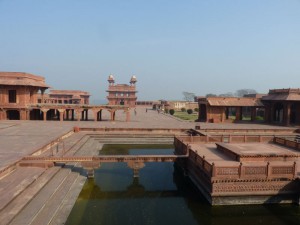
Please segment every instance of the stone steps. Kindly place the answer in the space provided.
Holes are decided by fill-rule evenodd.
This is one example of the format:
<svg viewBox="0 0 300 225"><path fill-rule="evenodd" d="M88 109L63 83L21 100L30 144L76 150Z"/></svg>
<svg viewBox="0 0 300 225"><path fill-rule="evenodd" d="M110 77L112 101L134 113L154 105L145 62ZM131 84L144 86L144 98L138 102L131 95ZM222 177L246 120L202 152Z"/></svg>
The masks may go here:
<svg viewBox="0 0 300 225"><path fill-rule="evenodd" d="M16 225L30 224L34 219L40 211L46 204L47 202L61 186L67 178L68 176L71 172L71 170L69 169L61 168L55 175L35 196L20 212L19 214L14 217L10 224L18 224Z"/></svg>
<svg viewBox="0 0 300 225"><path fill-rule="evenodd" d="M41 168L17 168L17 169L13 171L13 172L2 179L0 181L1 182L0 189L0 212L8 205L10 201L11 201L24 191L28 187L34 182L38 179L38 178L45 170Z"/></svg>
<svg viewBox="0 0 300 225"><path fill-rule="evenodd" d="M59 167L54 167L52 168L47 170L32 183L21 193L9 202L0 212L0 218L1 224L8 224L24 207L26 205L30 202L33 197L37 195L37 194L49 181L60 169ZM23 168L21 169L27 171L25 170L27 169Z"/></svg>
<svg viewBox="0 0 300 225"><path fill-rule="evenodd" d="M42 156L55 155L59 155L63 154L70 155L75 154L72 152L75 152L79 150L85 143L89 138L89 137L84 134L80 133L75 133L69 137L62 142L58 143L59 144L54 146L48 151L43 153Z"/></svg>
<svg viewBox="0 0 300 225"><path fill-rule="evenodd" d="M174 138L166 137L151 137L137 138L133 137L121 138L104 138L100 137L102 138L97 138L94 140L100 141L98 142L103 143L124 144L173 144L174 140Z"/></svg>
<svg viewBox="0 0 300 225"><path fill-rule="evenodd" d="M70 155L75 155L76 153L76 152L80 151L83 146L85 146L85 145L89 140L90 139L89 136L84 136L79 139L81 140L76 140L78 141L67 150L65 155L72 156Z"/></svg>
<svg viewBox="0 0 300 225"><path fill-rule="evenodd" d="M64 224L74 205L85 183L87 178L83 176L78 176L78 177L72 186L62 202L58 210L57 210L50 223L50 225Z"/></svg>
<svg viewBox="0 0 300 225"><path fill-rule="evenodd" d="M54 216L58 211L62 203L66 196L69 192L71 188L74 184L79 176L79 174L77 173L71 172L61 184L59 187L47 201L40 210L31 222L30 224L33 225L46 225L50 223Z"/></svg>

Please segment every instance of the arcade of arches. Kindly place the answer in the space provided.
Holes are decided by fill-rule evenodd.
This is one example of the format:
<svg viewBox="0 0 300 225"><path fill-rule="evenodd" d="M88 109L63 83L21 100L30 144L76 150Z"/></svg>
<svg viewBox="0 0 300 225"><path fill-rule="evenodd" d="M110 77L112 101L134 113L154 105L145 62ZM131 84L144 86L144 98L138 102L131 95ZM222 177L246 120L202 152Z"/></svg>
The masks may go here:
<svg viewBox="0 0 300 225"><path fill-rule="evenodd" d="M20 109L8 110L2 109L0 112L2 119L13 120L45 120L72 121L76 120L79 121L85 121L89 120L89 110L93 111L93 121L102 121L102 111L105 110L109 112L111 121L116 121L116 112L119 111L126 113L126 121L130 121L130 108L123 106L114 107L106 106L84 106L84 107L77 105L72 106L68 105L60 105L39 104L30 106L28 109Z"/></svg>

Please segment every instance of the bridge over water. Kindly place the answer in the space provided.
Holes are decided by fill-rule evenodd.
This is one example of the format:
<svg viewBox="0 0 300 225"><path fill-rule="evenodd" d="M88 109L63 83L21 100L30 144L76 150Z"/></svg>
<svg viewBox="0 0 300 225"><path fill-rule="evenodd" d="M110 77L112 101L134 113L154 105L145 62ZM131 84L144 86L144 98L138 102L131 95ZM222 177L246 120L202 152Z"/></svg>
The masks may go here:
<svg viewBox="0 0 300 225"><path fill-rule="evenodd" d="M100 167L101 163L109 163L122 162L127 163L128 167L132 168L134 173L134 177L139 177L139 169L143 168L146 162L174 162L180 159L184 159L188 157L188 155L102 155L100 156L59 156L61 157L53 156L28 156L23 158L19 165L22 166L31 166L46 167L50 167L57 163L80 163L83 168L87 171L87 176L90 178L94 177L94 170Z"/></svg>

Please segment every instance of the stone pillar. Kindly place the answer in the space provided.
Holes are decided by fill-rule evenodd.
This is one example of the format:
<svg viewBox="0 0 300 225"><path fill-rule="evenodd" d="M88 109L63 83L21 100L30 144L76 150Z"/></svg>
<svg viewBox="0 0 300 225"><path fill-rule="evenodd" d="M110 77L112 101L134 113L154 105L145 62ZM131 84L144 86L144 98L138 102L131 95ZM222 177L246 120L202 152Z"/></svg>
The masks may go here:
<svg viewBox="0 0 300 225"><path fill-rule="evenodd" d="M257 108L253 107L251 109L251 121L255 121L256 117L256 109Z"/></svg>
<svg viewBox="0 0 300 225"><path fill-rule="evenodd" d="M65 120L64 119L64 115L65 109L58 109L60 120L61 121Z"/></svg>
<svg viewBox="0 0 300 225"><path fill-rule="evenodd" d="M66 109L66 120L69 120L70 109Z"/></svg>
<svg viewBox="0 0 300 225"><path fill-rule="evenodd" d="M84 111L85 110L81 111L81 120L82 120L86 119L84 117Z"/></svg>
<svg viewBox="0 0 300 225"><path fill-rule="evenodd" d="M132 169L133 169L133 177L139 177L139 169L143 168L145 165L143 162L139 162L131 161L127 163L128 167Z"/></svg>
<svg viewBox="0 0 300 225"><path fill-rule="evenodd" d="M284 108L284 112L285 110L284 115L285 115L284 117L285 121L284 121L286 126L289 126L290 124L291 109L291 104L289 103L287 103Z"/></svg>
<svg viewBox="0 0 300 225"><path fill-rule="evenodd" d="M41 110L43 113L43 120L46 121L47 119L47 113L49 109L41 109Z"/></svg>
<svg viewBox="0 0 300 225"><path fill-rule="evenodd" d="M72 121L74 121L74 117L75 111L74 109L71 109L71 115L72 113L71 117Z"/></svg>
<svg viewBox="0 0 300 225"><path fill-rule="evenodd" d="M92 110L93 112L94 121L98 121L98 111L95 109Z"/></svg>
<svg viewBox="0 0 300 225"><path fill-rule="evenodd" d="M86 117L85 115L85 120L88 121L88 109L86 109L85 111Z"/></svg>
<svg viewBox="0 0 300 225"><path fill-rule="evenodd" d="M110 111L111 117L111 121L114 121L115 119L115 111L113 110Z"/></svg>
<svg viewBox="0 0 300 225"><path fill-rule="evenodd" d="M91 161L87 161L85 162L81 162L82 167L86 170L87 173L87 177L90 178L94 178L94 170L100 167L100 163L98 162Z"/></svg>
<svg viewBox="0 0 300 225"><path fill-rule="evenodd" d="M22 109L23 110L18 110L20 114L20 120L26 120L27 119L26 110Z"/></svg>
<svg viewBox="0 0 300 225"><path fill-rule="evenodd" d="M269 121L270 123L274 122L274 104L272 103L270 104L269 117Z"/></svg>
<svg viewBox="0 0 300 225"><path fill-rule="evenodd" d="M102 121L102 110L100 110L99 113L99 121Z"/></svg>
<svg viewBox="0 0 300 225"><path fill-rule="evenodd" d="M129 122L130 120L130 110L129 108L126 112L126 122Z"/></svg>
<svg viewBox="0 0 300 225"><path fill-rule="evenodd" d="M223 111L221 117L221 122L224 122L226 118L226 107L223 107Z"/></svg>
<svg viewBox="0 0 300 225"><path fill-rule="evenodd" d="M76 109L75 112L76 110L76 115L77 121L80 121L82 115L82 111L84 110L80 109Z"/></svg>
<svg viewBox="0 0 300 225"><path fill-rule="evenodd" d="M238 121L241 120L241 115L242 117L241 112L242 114L241 110L242 112L241 107L236 107L236 119L234 120Z"/></svg>

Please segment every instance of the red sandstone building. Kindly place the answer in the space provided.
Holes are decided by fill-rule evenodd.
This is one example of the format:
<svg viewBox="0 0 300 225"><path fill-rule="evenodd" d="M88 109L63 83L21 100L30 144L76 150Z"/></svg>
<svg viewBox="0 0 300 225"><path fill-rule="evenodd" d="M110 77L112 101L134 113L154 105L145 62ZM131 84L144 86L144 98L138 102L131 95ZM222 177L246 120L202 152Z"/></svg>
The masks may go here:
<svg viewBox="0 0 300 225"><path fill-rule="evenodd" d="M102 121L102 111L105 110L110 113L110 120L115 120L116 115L116 111L120 110L126 112L126 121L130 121L130 114L129 107L120 105L116 106L98 105L93 106L89 105L89 93L80 91L55 90L46 95L45 90L49 88L43 77L26 73L14 72L0 72L0 120L57 120L61 121L66 120L88 120L88 110L92 111L94 121ZM132 83L137 82L133 76Z"/></svg>
<svg viewBox="0 0 300 225"><path fill-rule="evenodd" d="M44 101L42 102L41 96L38 100L39 103L43 103L60 104L74 104L89 105L89 99L90 95L89 92L82 91L76 90L50 90L49 94L46 94L44 97Z"/></svg>
<svg viewBox="0 0 300 225"><path fill-rule="evenodd" d="M17 120L19 119L23 120L30 119L34 115L29 111L28 104L34 104L38 102L38 93L41 92L41 99L43 99L45 90L50 87L45 83L45 79L43 77L30 74L26 73L16 72L0 72L0 119L13 119Z"/></svg>
<svg viewBox="0 0 300 225"><path fill-rule="evenodd" d="M131 107L135 107L137 98L136 93L137 93L135 84L137 80L135 76L132 76L130 80L130 85L124 84L115 84L115 81L113 75L109 75L108 79L109 85L107 92L108 92L108 96L107 97L108 101L108 105L123 105Z"/></svg>
<svg viewBox="0 0 300 225"><path fill-rule="evenodd" d="M263 118L264 121L268 123L272 123L289 126L290 125L300 125L300 89L271 89L267 95L262 95L248 96L240 98L230 97L198 97L199 112L198 116L198 120L204 122L212 122L216 123L223 122L230 122L243 120L247 118L253 121L258 117Z"/></svg>
<svg viewBox="0 0 300 225"><path fill-rule="evenodd" d="M229 122L243 120L243 117L249 117L253 122L256 118L257 110L263 108L264 106L261 101L257 98L251 98L221 97L208 97L206 98L198 98L199 109L198 120L202 122L211 122L215 123L224 122Z"/></svg>
<svg viewBox="0 0 300 225"><path fill-rule="evenodd" d="M266 112L265 115L265 121L271 123L276 123L286 125L300 125L300 89L273 89L269 91L268 95L262 97L262 101L265 107Z"/></svg>

